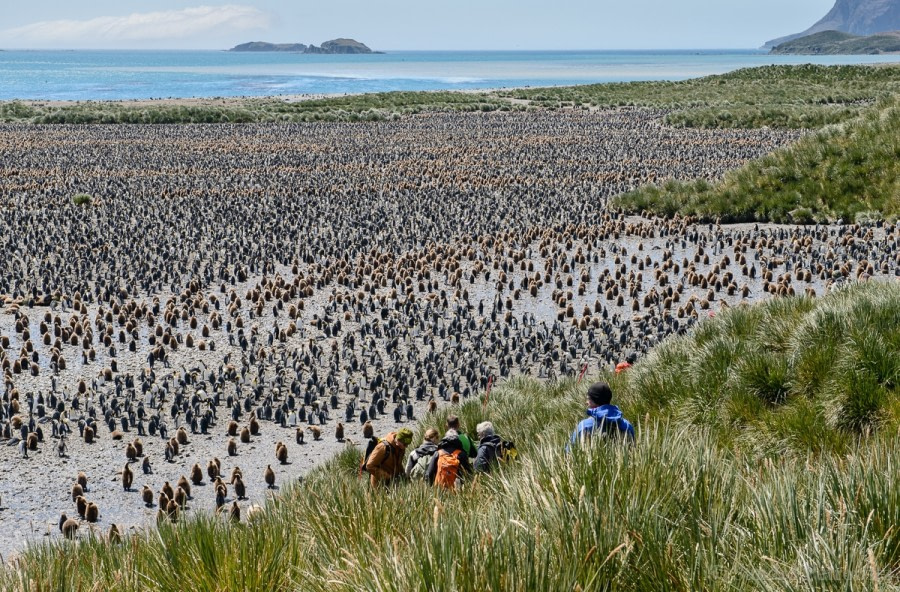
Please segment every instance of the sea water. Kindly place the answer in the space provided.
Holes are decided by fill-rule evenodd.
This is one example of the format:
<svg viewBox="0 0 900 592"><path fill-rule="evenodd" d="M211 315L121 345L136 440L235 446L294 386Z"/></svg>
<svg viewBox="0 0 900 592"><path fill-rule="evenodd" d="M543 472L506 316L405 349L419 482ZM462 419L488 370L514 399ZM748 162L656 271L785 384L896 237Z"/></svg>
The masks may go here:
<svg viewBox="0 0 900 592"><path fill-rule="evenodd" d="M215 97L361 93L387 91L454 90L569 85L602 82L649 80L677 80L770 64L845 64L899 62L900 56L771 56L764 52L747 50L641 51L393 51L382 54L352 55L310 55L291 53L254 53L219 51L30 51L0 51L0 100L24 99L45 100L115 100L165 98Z"/></svg>

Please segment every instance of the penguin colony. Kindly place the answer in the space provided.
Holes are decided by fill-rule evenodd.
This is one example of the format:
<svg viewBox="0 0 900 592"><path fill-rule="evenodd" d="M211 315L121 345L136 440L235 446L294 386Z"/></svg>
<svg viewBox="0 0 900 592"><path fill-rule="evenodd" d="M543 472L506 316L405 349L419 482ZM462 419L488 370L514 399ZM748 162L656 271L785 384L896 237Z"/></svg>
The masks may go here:
<svg viewBox="0 0 900 592"><path fill-rule="evenodd" d="M437 408L481 395L489 382L522 373L548 379L609 367L622 359L638 357L666 336L684 332L710 312L745 301L797 293L819 293L852 279L897 275L900 233L895 226L735 227L621 216L606 210L606 198L643 184L669 178L714 180L745 162L797 139L799 133L768 130L677 130L664 127L658 110L624 109L609 111L423 115L385 123L221 126L0 126L0 252L5 270L0 279L0 469L0 494L13 511L0 512L0 526L46 524L54 536L76 537L98 524L113 538L156 520L177 520L187 511L216 509L229 520L249 519L271 492L350 442L388 431ZM71 204L76 191L92 195L90 207Z"/></svg>

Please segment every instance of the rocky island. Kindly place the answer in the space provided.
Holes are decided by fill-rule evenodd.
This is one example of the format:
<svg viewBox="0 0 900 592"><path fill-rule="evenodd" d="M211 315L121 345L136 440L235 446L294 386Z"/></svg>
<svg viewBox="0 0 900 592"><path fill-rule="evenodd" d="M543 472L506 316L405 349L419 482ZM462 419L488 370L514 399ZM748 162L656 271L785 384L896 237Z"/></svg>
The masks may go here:
<svg viewBox="0 0 900 592"><path fill-rule="evenodd" d="M235 46L228 51L236 52L289 52L309 54L370 54L383 52L374 52L364 44L352 39L340 38L323 42L320 46L297 43L289 43L279 44L259 41L246 43Z"/></svg>
<svg viewBox="0 0 900 592"><path fill-rule="evenodd" d="M770 54L789 55L860 55L891 54L900 53L900 31L894 31L862 36L832 30L813 34L782 43L771 49Z"/></svg>

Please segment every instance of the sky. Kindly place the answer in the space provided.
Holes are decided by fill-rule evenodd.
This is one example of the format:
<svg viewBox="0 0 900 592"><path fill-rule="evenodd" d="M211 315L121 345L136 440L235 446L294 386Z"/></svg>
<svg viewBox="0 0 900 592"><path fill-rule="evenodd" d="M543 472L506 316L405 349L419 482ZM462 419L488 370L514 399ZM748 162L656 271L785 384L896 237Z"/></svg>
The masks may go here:
<svg viewBox="0 0 900 592"><path fill-rule="evenodd" d="M222 4L211 0L33 0L7 2L0 23L0 49L226 49L246 41L317 43L339 37L353 38L376 50L712 49L757 48L767 40L804 30L830 10L835 0L315 0L231 0Z"/></svg>

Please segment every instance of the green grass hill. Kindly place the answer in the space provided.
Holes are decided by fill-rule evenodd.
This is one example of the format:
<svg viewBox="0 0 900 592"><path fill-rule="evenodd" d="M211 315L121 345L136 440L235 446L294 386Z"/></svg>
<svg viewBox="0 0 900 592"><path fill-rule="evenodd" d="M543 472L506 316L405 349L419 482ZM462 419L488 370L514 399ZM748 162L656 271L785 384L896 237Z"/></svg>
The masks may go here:
<svg viewBox="0 0 900 592"><path fill-rule="evenodd" d="M790 146L758 159L726 175L723 181L711 184L702 180L691 182L668 181L662 185L649 185L617 197L613 203L629 211L669 216L676 214L696 216L704 220L720 220L724 222L763 221L802 223L826 222L841 219L851 223L859 217L896 219L900 213L900 101L892 98L867 111L857 119L816 132Z"/></svg>

